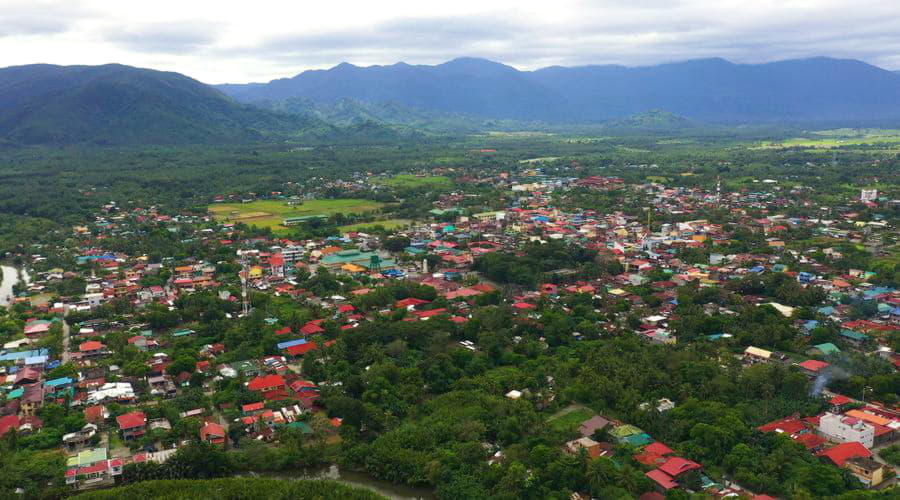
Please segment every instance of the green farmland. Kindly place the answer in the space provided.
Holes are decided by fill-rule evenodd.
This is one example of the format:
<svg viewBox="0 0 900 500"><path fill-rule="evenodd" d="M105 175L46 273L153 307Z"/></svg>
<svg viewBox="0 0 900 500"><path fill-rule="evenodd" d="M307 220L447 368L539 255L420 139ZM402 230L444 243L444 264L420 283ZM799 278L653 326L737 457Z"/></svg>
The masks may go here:
<svg viewBox="0 0 900 500"><path fill-rule="evenodd" d="M326 200L308 200L295 205L289 204L287 200L263 200L246 203L235 203L213 204L207 207L217 220L241 222L258 227L269 227L275 230L287 229L281 224L284 218L322 215L327 216L339 213L360 213L379 210L384 204L370 200L362 199L328 199Z"/></svg>

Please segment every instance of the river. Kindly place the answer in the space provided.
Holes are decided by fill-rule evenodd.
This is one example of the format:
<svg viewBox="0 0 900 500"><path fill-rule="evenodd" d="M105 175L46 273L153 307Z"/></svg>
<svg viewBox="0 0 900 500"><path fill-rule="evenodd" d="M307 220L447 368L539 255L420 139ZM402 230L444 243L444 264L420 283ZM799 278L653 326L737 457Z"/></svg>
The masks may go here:
<svg viewBox="0 0 900 500"><path fill-rule="evenodd" d="M2 280L0 280L0 307L7 306L10 302L11 297L13 293L13 288L20 280L20 270L14 267L6 265L0 265L0 271L2 271ZM26 283L30 283L30 277L25 269L21 269L21 279Z"/></svg>
<svg viewBox="0 0 900 500"><path fill-rule="evenodd" d="M336 464L319 469L313 470L301 470L294 472L262 472L253 474L262 477L269 477L281 479L327 479L332 480L353 486L370 490L392 500L431 500L435 498L433 491L427 488L419 488L395 484L390 482L377 479L363 472L348 471L340 469Z"/></svg>

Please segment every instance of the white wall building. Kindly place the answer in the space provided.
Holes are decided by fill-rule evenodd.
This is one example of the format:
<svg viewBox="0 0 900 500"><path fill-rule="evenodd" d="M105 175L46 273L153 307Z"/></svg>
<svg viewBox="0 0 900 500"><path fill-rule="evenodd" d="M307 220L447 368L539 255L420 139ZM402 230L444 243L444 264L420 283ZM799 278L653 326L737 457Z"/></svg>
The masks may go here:
<svg viewBox="0 0 900 500"><path fill-rule="evenodd" d="M873 426L860 419L853 417L830 413L827 413L821 417L818 429L819 433L831 440L839 442L858 442L869 448L873 447L875 430Z"/></svg>

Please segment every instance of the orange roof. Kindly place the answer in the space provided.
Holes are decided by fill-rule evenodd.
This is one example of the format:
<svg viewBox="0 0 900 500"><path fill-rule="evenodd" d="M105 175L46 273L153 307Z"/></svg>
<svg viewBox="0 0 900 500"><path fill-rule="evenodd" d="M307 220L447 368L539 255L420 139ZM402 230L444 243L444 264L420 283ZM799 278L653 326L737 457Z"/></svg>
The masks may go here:
<svg viewBox="0 0 900 500"><path fill-rule="evenodd" d="M325 255L333 253L339 252L343 249L342 248L337 246L330 246L320 250L321 254Z"/></svg>
<svg viewBox="0 0 900 500"><path fill-rule="evenodd" d="M845 412L845 415L858 418L865 421L885 426L889 425L892 421L889 419L885 418L858 410L855 409Z"/></svg>

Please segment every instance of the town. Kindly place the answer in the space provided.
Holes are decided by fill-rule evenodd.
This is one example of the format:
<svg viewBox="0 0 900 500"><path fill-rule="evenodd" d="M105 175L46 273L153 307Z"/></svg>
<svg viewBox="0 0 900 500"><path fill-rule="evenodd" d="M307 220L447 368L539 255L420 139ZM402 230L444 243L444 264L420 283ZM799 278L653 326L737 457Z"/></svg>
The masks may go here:
<svg viewBox="0 0 900 500"><path fill-rule="evenodd" d="M415 486L440 483L437 494L447 498L468 488L456 477L438 480L426 473L427 458L440 448L458 447L519 499L537 479L581 499L617 490L643 498L676 498L675 491L716 497L777 498L789 482L817 495L843 490L891 488L900 459L900 270L870 256L890 255L900 200L868 188L834 205L819 206L817 190L780 178L749 179L736 190L727 176L706 187L676 187L656 165L628 165L626 170L654 173L642 182L613 175L578 175L579 167L541 168L554 159L525 162L502 171L442 168L284 184L279 192L215 194L205 213L173 212L154 206L106 204L54 244L21 246L3 268L7 310L0 315L0 435L6 448L41 452L48 465L22 476L19 492L35 492L33 481L48 481L76 491L154 478L200 445L210 467L259 472L326 465L358 466L378 479Z"/></svg>

